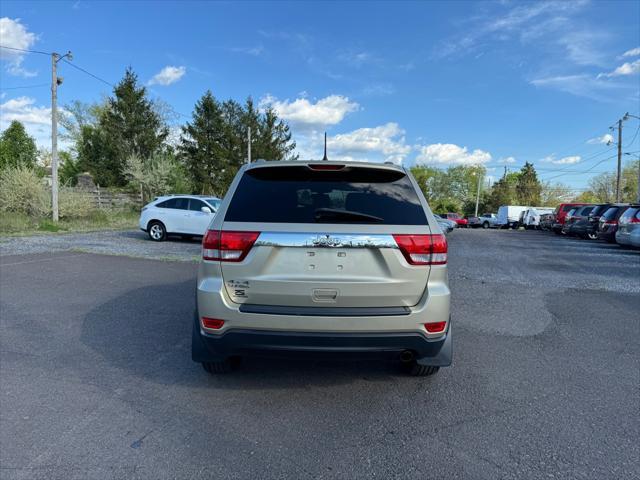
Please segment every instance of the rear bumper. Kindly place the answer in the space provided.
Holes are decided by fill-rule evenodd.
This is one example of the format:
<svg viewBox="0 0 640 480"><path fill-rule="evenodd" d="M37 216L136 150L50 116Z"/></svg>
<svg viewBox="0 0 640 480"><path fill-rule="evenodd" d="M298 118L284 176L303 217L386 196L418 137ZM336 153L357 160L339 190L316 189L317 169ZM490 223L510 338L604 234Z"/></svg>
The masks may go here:
<svg viewBox="0 0 640 480"><path fill-rule="evenodd" d="M452 360L453 340L451 323L446 334L437 339L429 339L419 333L396 332L392 333L326 333L288 332L236 329L220 335L209 334L201 330L197 317L194 322L192 358L195 362L204 362L219 361L234 355L248 355L286 357L298 356L318 358L323 356L359 358L371 356L398 355L401 351L409 350L413 352L419 364L433 366L449 366Z"/></svg>

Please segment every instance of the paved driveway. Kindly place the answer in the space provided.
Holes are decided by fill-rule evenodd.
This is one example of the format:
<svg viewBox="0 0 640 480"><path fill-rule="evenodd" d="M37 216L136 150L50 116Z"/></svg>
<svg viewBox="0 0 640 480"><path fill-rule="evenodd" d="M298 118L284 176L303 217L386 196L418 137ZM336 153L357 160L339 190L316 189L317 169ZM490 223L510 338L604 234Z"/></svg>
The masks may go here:
<svg viewBox="0 0 640 480"><path fill-rule="evenodd" d="M612 246L562 238L542 233L464 230L449 236L453 319L456 332L454 365L429 379L404 377L388 362L296 362L248 359L234 375L211 377L189 359L195 263L158 261L66 251L0 257L0 475L1 479L210 478L514 478L635 478L639 477L640 338L640 254Z"/></svg>

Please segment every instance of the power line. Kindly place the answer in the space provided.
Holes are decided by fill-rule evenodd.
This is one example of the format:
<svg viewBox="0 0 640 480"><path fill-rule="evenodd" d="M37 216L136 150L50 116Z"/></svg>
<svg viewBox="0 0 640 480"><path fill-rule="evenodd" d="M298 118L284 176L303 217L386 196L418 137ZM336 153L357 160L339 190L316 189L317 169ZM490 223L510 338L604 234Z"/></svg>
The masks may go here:
<svg viewBox="0 0 640 480"><path fill-rule="evenodd" d="M640 131L640 127L639 125L632 139L628 144L623 147L626 148L630 146L634 143L637 136Z"/></svg>
<svg viewBox="0 0 640 480"><path fill-rule="evenodd" d="M8 87L0 87L0 90L10 90L23 89L36 88L48 86L50 84L46 83L44 84L30 85L26 86Z"/></svg>
<svg viewBox="0 0 640 480"><path fill-rule="evenodd" d="M581 161L581 165L583 165L587 162L596 158L602 155L610 152L617 147L613 147L606 150L599 152L588 157ZM548 173L565 172L567 173L576 172L571 170L571 166L570 168L558 169ZM589 171L597 165L603 162L599 162L590 169ZM583 171L579 171L576 173L583 173ZM545 173L540 174L545 176ZM557 177L552 177L555 178Z"/></svg>
<svg viewBox="0 0 640 480"><path fill-rule="evenodd" d="M62 59L63 62L82 72L107 85L113 87L111 88L115 88L115 85L97 76L73 63L70 62L65 59Z"/></svg>
<svg viewBox="0 0 640 480"><path fill-rule="evenodd" d="M6 46L4 45L0 45L0 48L8 49L9 50L18 51L26 53L34 53L47 55L51 55L51 53L49 52L40 51L36 50L23 49L19 48Z"/></svg>
<svg viewBox="0 0 640 480"><path fill-rule="evenodd" d="M597 166L608 160L613 159L611 158L616 158L617 155L614 155L603 159L595 164L589 169L581 172L577 172L573 173L571 172L567 172L545 179L547 181L563 176L568 175L582 174L591 173L595 173L591 171Z"/></svg>

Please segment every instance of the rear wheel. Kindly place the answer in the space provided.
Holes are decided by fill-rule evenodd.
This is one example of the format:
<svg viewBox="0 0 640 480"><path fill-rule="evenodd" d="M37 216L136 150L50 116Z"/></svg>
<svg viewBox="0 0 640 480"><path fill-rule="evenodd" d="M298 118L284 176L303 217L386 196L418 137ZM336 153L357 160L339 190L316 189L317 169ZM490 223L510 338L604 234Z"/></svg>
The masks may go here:
<svg viewBox="0 0 640 480"><path fill-rule="evenodd" d="M406 366L408 372L411 376L422 377L429 376L433 375L438 372L440 367L436 366L431 366L421 365L414 361Z"/></svg>
<svg viewBox="0 0 640 480"><path fill-rule="evenodd" d="M598 238L598 234L596 233L588 233L587 236L588 239L593 240L597 240Z"/></svg>
<svg viewBox="0 0 640 480"><path fill-rule="evenodd" d="M158 221L152 221L149 225L148 230L148 234L151 240L159 242L166 239L166 229L162 222Z"/></svg>
<svg viewBox="0 0 640 480"><path fill-rule="evenodd" d="M240 361L240 357L230 357L221 361L207 362L202 362L203 369L207 372L214 375L217 374L224 374L229 373L238 365Z"/></svg>

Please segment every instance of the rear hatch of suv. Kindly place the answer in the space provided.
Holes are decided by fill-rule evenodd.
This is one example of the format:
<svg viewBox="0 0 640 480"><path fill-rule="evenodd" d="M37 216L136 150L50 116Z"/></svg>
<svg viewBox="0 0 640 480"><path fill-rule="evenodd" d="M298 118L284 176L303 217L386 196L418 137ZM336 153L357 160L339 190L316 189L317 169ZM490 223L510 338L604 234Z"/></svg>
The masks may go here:
<svg viewBox="0 0 640 480"><path fill-rule="evenodd" d="M431 265L446 263L446 241L441 234L432 235L424 208L412 181L403 170L392 166L344 165L328 162L308 163L255 166L246 170L233 192L222 226L218 248L238 252L235 259L221 261L221 270L227 292L232 301L246 305L296 307L372 308L409 307L417 304L425 292Z"/></svg>

